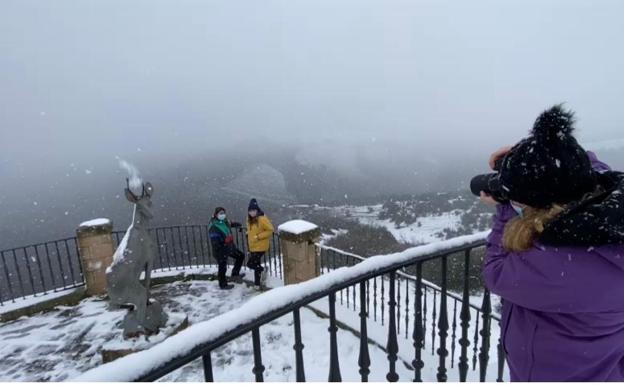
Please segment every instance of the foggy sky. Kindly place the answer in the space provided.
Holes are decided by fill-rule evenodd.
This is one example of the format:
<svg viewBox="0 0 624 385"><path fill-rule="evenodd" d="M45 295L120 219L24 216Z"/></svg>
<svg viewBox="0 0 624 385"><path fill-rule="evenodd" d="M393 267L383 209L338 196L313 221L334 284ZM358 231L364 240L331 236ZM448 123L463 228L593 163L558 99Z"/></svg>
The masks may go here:
<svg viewBox="0 0 624 385"><path fill-rule="evenodd" d="M367 173L357 164L359 158L396 168L407 163L415 152L428 155L434 164L452 158L484 156L503 144L514 143L528 131L537 114L554 103L564 102L577 112L580 139L593 141L622 138L624 87L624 43L624 1L541 1L291 0L274 1L104 0L1 0L0 5L0 175L5 189L19 189L16 180L38 189L37 179L75 169L88 173L103 168L117 168L116 156L144 165L149 161L176 162L204 154L232 154L236 151L270 151L275 143L302 149L297 161L332 165L346 172ZM410 165L411 169L432 165Z"/></svg>

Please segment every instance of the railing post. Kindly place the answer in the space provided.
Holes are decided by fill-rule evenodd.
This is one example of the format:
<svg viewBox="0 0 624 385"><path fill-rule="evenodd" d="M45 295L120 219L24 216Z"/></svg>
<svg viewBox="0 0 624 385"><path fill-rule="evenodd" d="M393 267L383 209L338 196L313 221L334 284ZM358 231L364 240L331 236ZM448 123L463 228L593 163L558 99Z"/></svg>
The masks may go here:
<svg viewBox="0 0 624 385"><path fill-rule="evenodd" d="M389 327L387 348L389 365L389 371L386 378L389 382L397 382L399 378L398 374L396 372L396 364L398 351L398 347L396 323L396 305L395 290L396 272L394 271L390 273L389 292L389 303L388 301L389 308L388 323Z"/></svg>
<svg viewBox="0 0 624 385"><path fill-rule="evenodd" d="M254 366L252 371L255 375L256 382L264 382L263 374L265 369L262 363L261 352L261 345L259 329L257 327L252 330L252 340L254 360Z"/></svg>
<svg viewBox="0 0 624 385"><path fill-rule="evenodd" d="M464 281L462 297L462 304L460 312L460 316L461 336L459 341L461 348L460 358L458 363L460 381L464 383L467 379L467 375L469 368L468 349L470 342L468 331L470 323L471 317L470 313L469 280L470 256L470 250L465 251L464 264Z"/></svg>
<svg viewBox="0 0 624 385"><path fill-rule="evenodd" d="M480 379L481 383L486 381L487 367L489 359L490 337L491 333L490 329L491 325L491 307L490 292L485 288L482 307L482 329L480 333L482 338L479 356Z"/></svg>
<svg viewBox="0 0 624 385"><path fill-rule="evenodd" d="M35 253L37 265L38 269L43 291L43 295L47 293L46 288L46 283L44 277L43 269L43 265L41 262L41 257L38 250L38 245L34 245L33 248ZM78 250L77 244L77 240L75 241L76 245L76 253L79 260L78 261L79 266L82 266L81 263ZM84 275L81 270L81 274L84 281ZM82 267L79 269L82 270Z"/></svg>
<svg viewBox="0 0 624 385"><path fill-rule="evenodd" d="M360 368L359 371L362 382L368 382L368 376L370 373L370 359L368 343L367 322L367 317L368 317L366 305L366 281L362 281L360 284L360 314L359 312L360 320L360 349L358 363Z"/></svg>
<svg viewBox="0 0 624 385"><path fill-rule="evenodd" d="M9 293L9 298L4 302L8 302L8 300L11 300L14 304L15 302L16 296L13 291L13 286L12 282L10 278L9 272L6 261L4 251L3 251L1 252L0 253L0 259L2 259L3 267L3 269L6 281Z"/></svg>
<svg viewBox="0 0 624 385"><path fill-rule="evenodd" d="M336 301L336 295L333 291L329 296L329 302L330 324L329 330L330 334L330 362L329 375L328 382L340 382L342 381L340 372L338 350L337 343L337 331L335 307Z"/></svg>
<svg viewBox="0 0 624 385"><path fill-rule="evenodd" d="M449 326L448 321L447 296L447 273L448 265L447 267L448 256L443 256L441 260L442 268L442 276L440 302L441 300L438 326L440 341L440 345L437 351L439 358L439 364L437 378L438 382L447 382L446 358L448 355L448 351L446 345L446 338L447 340Z"/></svg>
<svg viewBox="0 0 624 385"><path fill-rule="evenodd" d="M422 382L422 376L421 372L424 365L422 358L422 354L424 337L423 324L422 301L423 292L422 289L422 262L417 262L417 271L416 275L417 277L415 293L415 312L414 321L413 344L415 351L415 357L412 363L415 373L414 382Z"/></svg>
<svg viewBox="0 0 624 385"><path fill-rule="evenodd" d="M373 280L373 316L375 323L377 320L377 277L374 277Z"/></svg>
<svg viewBox="0 0 624 385"><path fill-rule="evenodd" d="M293 313L294 322L295 344L293 347L295 351L296 355L296 382L305 382L305 372L304 367L303 352L304 346L302 342L301 333L301 328L300 313L299 309L295 309Z"/></svg>
<svg viewBox="0 0 624 385"><path fill-rule="evenodd" d="M281 249L283 251L284 269L284 281L285 285L303 282L316 277L320 276L320 255L315 244L320 238L321 233L319 228L314 224L300 220L283 223L278 227ZM276 270L280 262L276 261Z"/></svg>
<svg viewBox="0 0 624 385"><path fill-rule="evenodd" d="M454 298L453 303L453 315L452 332L451 339L452 343L451 344L451 354L450 352L451 360L451 369L452 367L453 369L455 360L456 342L457 317L457 306L458 300Z"/></svg>
<svg viewBox="0 0 624 385"><path fill-rule="evenodd" d="M202 361L203 365L204 375L205 382L214 382L211 357L211 352L208 352L202 356Z"/></svg>
<svg viewBox="0 0 624 385"><path fill-rule="evenodd" d="M105 294L107 290L106 275L106 270L112 263L112 259L114 251L113 246L112 233L113 223L108 219L97 220L85 222L80 225L77 230L77 242L79 250L80 258L87 290L86 291L87 295L98 295Z"/></svg>
<svg viewBox="0 0 624 385"><path fill-rule="evenodd" d="M21 296L24 300L26 298L27 292L24 287L22 276L20 269L20 264L17 259L16 252L15 254L15 249L12 249L11 252L13 258L16 274L17 272L18 281L21 293L20 297Z"/></svg>
<svg viewBox="0 0 624 385"><path fill-rule="evenodd" d="M161 269L164 269L164 265L162 257L162 244L160 240L159 233L158 229L156 228L154 231L156 240L157 250L158 255Z"/></svg>
<svg viewBox="0 0 624 385"><path fill-rule="evenodd" d="M24 248L22 248L22 249L28 272L28 276L33 295L37 293L33 277L33 274L31 266L31 262L26 250L25 246ZM72 284L75 285L75 281L73 277L73 272L71 269L71 261L68 253L68 263L70 266L70 270L72 278Z"/></svg>

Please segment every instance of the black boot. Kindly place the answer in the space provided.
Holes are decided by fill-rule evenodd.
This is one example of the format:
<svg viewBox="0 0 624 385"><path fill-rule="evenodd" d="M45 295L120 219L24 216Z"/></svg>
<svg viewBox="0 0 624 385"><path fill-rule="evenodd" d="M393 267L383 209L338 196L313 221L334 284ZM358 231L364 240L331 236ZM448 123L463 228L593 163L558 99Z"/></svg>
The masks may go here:
<svg viewBox="0 0 624 385"><path fill-rule="evenodd" d="M218 260L218 272L217 276L218 276L219 287L223 289L227 288L228 284L226 276L227 268L227 260L223 258L223 259Z"/></svg>
<svg viewBox="0 0 624 385"><path fill-rule="evenodd" d="M239 283L242 283L242 281L245 275L245 273L240 273L240 272L236 275L234 275L234 274L230 277L232 281Z"/></svg>

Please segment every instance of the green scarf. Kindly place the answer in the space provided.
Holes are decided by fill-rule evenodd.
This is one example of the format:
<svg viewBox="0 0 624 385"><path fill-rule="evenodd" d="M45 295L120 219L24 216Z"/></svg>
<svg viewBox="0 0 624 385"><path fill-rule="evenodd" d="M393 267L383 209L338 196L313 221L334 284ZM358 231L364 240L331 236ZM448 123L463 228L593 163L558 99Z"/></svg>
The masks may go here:
<svg viewBox="0 0 624 385"><path fill-rule="evenodd" d="M219 229L226 237L229 235L230 235L230 228L227 222L216 219L213 220L213 225Z"/></svg>

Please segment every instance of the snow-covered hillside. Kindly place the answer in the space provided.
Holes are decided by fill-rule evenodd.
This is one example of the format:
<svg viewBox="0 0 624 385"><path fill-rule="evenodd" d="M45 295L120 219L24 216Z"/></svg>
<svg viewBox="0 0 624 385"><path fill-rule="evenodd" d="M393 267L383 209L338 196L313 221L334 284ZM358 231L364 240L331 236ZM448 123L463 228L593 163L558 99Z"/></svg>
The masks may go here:
<svg viewBox="0 0 624 385"><path fill-rule="evenodd" d="M397 242L407 245L419 245L447 239L457 236L471 234L475 232L485 230L489 224L491 213L473 197L462 194L448 194L430 194L409 199L398 200L389 200L382 204L358 205L322 206L318 205L308 206L299 205L294 207L300 209L306 208L316 213L322 213L329 217L340 218L353 221L363 225L387 229ZM335 233L334 237L340 234Z"/></svg>

